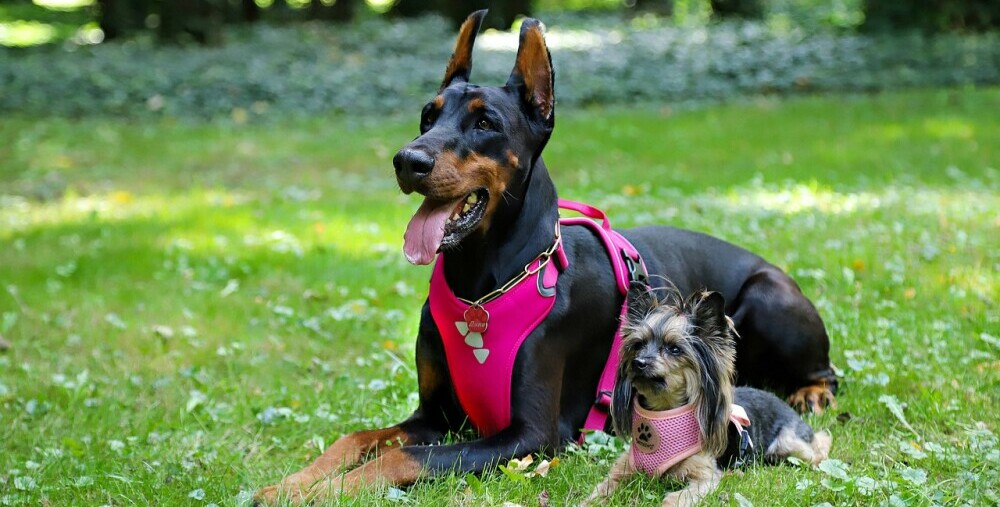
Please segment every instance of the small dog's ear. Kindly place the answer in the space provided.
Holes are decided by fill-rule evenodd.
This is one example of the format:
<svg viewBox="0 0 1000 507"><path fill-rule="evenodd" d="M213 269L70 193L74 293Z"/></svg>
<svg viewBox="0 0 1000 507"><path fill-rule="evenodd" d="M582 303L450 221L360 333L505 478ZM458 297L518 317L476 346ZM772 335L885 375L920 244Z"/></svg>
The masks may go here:
<svg viewBox="0 0 1000 507"><path fill-rule="evenodd" d="M528 18L523 20L520 32L520 41L515 64L507 83L510 88L521 89L523 99L537 114L547 127L551 128L554 124L554 73L551 60L551 56L545 42L541 24L537 19Z"/></svg>
<svg viewBox="0 0 1000 507"><path fill-rule="evenodd" d="M733 383L735 376L735 346L730 329L730 322L725 313L725 299L719 292L699 291L689 297L686 303L693 324L698 330L698 339L693 342L695 356L699 365L699 374L701 385L701 391L695 395L699 397L697 404L704 448L718 457L726 448L729 419L733 397Z"/></svg>
<svg viewBox="0 0 1000 507"><path fill-rule="evenodd" d="M628 439L631 434L633 403L634 392L633 387L627 375L627 364L632 359L620 356L616 376L614 389L611 402L610 412L614 432L621 438Z"/></svg>
<svg viewBox="0 0 1000 507"><path fill-rule="evenodd" d="M627 308L626 323L632 326L638 326L646 317L658 304L657 298L646 284L638 281L632 281L629 286L628 292L626 297L627 303Z"/></svg>
<svg viewBox="0 0 1000 507"><path fill-rule="evenodd" d="M725 313L725 298L718 292L699 291L692 295L686 304L689 308L695 325L705 331L704 338L724 338L730 336L730 321Z"/></svg>
<svg viewBox="0 0 1000 507"><path fill-rule="evenodd" d="M486 8L472 13L461 25L454 49L446 69L445 75L438 93L442 91L455 81L468 82L471 74L472 62L472 52L475 40L487 13Z"/></svg>

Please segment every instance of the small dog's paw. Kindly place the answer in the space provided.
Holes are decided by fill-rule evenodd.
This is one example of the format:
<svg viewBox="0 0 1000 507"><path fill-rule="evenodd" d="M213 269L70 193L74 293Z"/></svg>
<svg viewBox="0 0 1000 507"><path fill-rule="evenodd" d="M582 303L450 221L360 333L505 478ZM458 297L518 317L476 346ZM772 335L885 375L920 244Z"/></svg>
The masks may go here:
<svg viewBox="0 0 1000 507"><path fill-rule="evenodd" d="M801 413L809 412L819 414L823 412L826 407L836 408L836 401L833 393L825 382L820 383L807 386L801 388L791 395L788 399L789 404Z"/></svg>

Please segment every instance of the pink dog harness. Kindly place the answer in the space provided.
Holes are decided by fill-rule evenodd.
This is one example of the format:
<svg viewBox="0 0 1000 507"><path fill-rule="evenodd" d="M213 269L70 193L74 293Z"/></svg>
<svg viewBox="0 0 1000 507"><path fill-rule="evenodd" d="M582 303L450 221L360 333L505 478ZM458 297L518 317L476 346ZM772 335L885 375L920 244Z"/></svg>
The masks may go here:
<svg viewBox="0 0 1000 507"><path fill-rule="evenodd" d="M634 405L632 427L632 442L629 457L631 467L653 477L660 476L676 464L700 451L702 446L701 433L694 405L690 404L666 411L654 411L644 410L636 399ZM729 420L737 426L742 436L743 428L751 424L743 407L733 404Z"/></svg>
<svg viewBox="0 0 1000 507"><path fill-rule="evenodd" d="M454 295L444 276L444 255L438 256L430 282L429 299L431 314L442 338L447 362L458 400L473 425L482 436L490 436L508 427L511 422L511 382L516 354L526 338L548 315L554 305L559 274L569 268L569 262L562 247L559 227L578 225L590 228L602 241L611 259L619 292L625 296L631 280L645 280L646 270L638 251L622 236L613 230L604 212L588 205L560 199L558 207L579 212L586 217L560 218L553 247L528 264L523 272L499 289L497 297L486 296L478 302L463 301ZM607 419L621 339L620 328L613 338L610 354L599 381L596 400L584 424L584 430L603 430ZM623 302L621 316L628 309Z"/></svg>

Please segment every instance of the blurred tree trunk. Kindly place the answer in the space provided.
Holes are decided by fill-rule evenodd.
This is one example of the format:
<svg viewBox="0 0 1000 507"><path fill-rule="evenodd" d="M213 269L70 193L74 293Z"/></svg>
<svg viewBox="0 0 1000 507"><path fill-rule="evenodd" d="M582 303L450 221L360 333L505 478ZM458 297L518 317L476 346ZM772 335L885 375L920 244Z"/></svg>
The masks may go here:
<svg viewBox="0 0 1000 507"><path fill-rule="evenodd" d="M161 41L170 42L180 42L189 37L201 44L217 44L221 42L221 27L224 17L224 0L163 0L160 4L160 22L158 34Z"/></svg>
<svg viewBox="0 0 1000 507"><path fill-rule="evenodd" d="M352 21L355 16L358 0L337 0L331 5L327 5L321 0L311 0L309 8L309 18L313 19L347 23Z"/></svg>
<svg viewBox="0 0 1000 507"><path fill-rule="evenodd" d="M253 23L259 21L261 13L260 8L254 0L241 0L241 6L243 21L250 23Z"/></svg>
<svg viewBox="0 0 1000 507"><path fill-rule="evenodd" d="M484 27L495 28L503 30L508 30L519 16L530 16L532 11L532 0L505 0L499 1L477 0L441 0L440 12L458 26L473 12L480 9L489 9L489 13L483 23Z"/></svg>
<svg viewBox="0 0 1000 507"><path fill-rule="evenodd" d="M653 12L665 15L670 15L673 11L673 0L634 0L634 9L646 12Z"/></svg>
<svg viewBox="0 0 1000 507"><path fill-rule="evenodd" d="M713 14L720 17L733 17L753 19L757 19L763 17L764 11L762 0L711 0L710 2Z"/></svg>
<svg viewBox="0 0 1000 507"><path fill-rule="evenodd" d="M862 28L867 31L919 30L926 32L993 30L1000 28L1000 3L996 0L895 0L890 2L882 0L865 0L863 4L865 19Z"/></svg>
<svg viewBox="0 0 1000 507"><path fill-rule="evenodd" d="M397 0L388 13L393 16L406 17L415 17L420 15L438 11L440 2L437 0Z"/></svg>
<svg viewBox="0 0 1000 507"><path fill-rule="evenodd" d="M98 12L97 16L99 25L104 34L104 40L111 40L122 36L128 33L144 29L146 17L149 13L149 5L147 0L98 0L96 4Z"/></svg>

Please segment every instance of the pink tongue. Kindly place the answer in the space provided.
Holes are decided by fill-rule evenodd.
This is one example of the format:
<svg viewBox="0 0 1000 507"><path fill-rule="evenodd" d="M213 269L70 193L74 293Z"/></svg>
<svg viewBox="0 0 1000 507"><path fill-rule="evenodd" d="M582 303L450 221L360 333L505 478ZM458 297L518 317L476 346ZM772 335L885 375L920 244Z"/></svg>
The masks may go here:
<svg viewBox="0 0 1000 507"><path fill-rule="evenodd" d="M411 219L404 234L404 244L403 251L408 261L413 264L422 265L430 264L433 260L444 236L444 229L446 221L459 201L443 203L426 199Z"/></svg>

